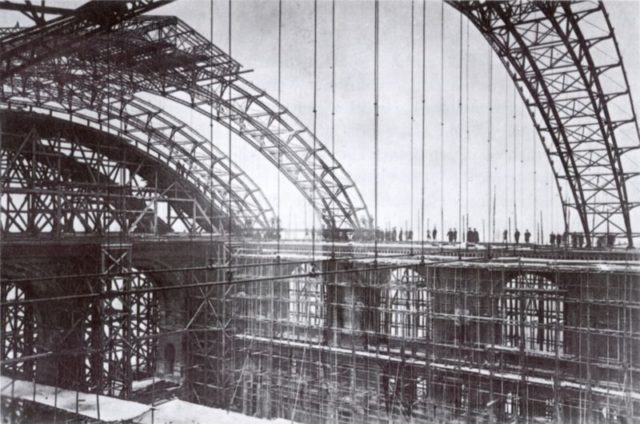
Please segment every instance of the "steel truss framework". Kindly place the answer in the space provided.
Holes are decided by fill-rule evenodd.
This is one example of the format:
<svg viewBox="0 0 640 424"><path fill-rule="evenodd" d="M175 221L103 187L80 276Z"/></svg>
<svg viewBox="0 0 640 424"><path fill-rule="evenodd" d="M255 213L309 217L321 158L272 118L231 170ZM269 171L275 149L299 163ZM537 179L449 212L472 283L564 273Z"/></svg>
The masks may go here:
<svg viewBox="0 0 640 424"><path fill-rule="evenodd" d="M623 154L640 147L640 134L626 74L612 26L602 2L465 2L449 1L451 5L468 17L492 46L514 81L527 107L542 141L558 185L564 207L575 208L589 246L597 234L612 233L624 234L629 244L633 245L630 210L639 204L637 199L629 199L626 187L627 180L638 175L636 171L631 172L623 170ZM569 189L569 194L562 195L562 186L565 181Z"/></svg>
<svg viewBox="0 0 640 424"><path fill-rule="evenodd" d="M156 370L157 349L160 330L160 298L154 290L159 285L144 272L133 267L131 244L112 241L99 245L98 256L79 266L82 255L67 260L60 269L49 265L26 266L14 264L3 267L2 302L2 374L18 379L42 382L60 387L127 398L132 394L132 381L150 377ZM84 272L97 266L100 270L99 276L67 281L72 284L49 285L48 288L28 279L52 272L56 273L74 266L76 272ZM57 294L64 294L72 299L58 302L55 309L45 310L34 306L33 302ZM21 282L8 282L17 276L24 276Z"/></svg>
<svg viewBox="0 0 640 424"><path fill-rule="evenodd" d="M222 202L213 203L185 177L185 173L166 165L172 158L159 154L157 159L134 148L121 139L86 127L52 118L18 113L4 114L3 149L0 158L2 165L1 226L4 235L39 234L69 235L74 234L103 234L109 231L138 234L143 233L156 235L171 232L184 232L195 233L216 231L228 216L221 211Z"/></svg>
<svg viewBox="0 0 640 424"><path fill-rule="evenodd" d="M96 292L101 294L121 293L117 296L102 296L90 305L85 320L84 342L92 354L85 356L85 385L91 391L129 399L132 389L132 382L152 375L155 370L157 343L156 336L159 330L158 323L158 302L153 292L144 290L154 286L143 273L131 274L135 270L131 263L131 245L122 243L108 243L101 247L101 263L102 271L110 276L101 278L97 282Z"/></svg>
<svg viewBox="0 0 640 424"><path fill-rule="evenodd" d="M301 122L272 97L240 76L238 64L183 22L173 17L147 17L127 20L118 30L106 35L95 34L68 54L42 61L3 80L2 102L9 106L54 107L74 115L84 112L93 116L101 124L107 125L117 117L125 122L120 131L128 131L128 124L137 117L152 123L156 117L155 113L140 112L138 105L145 98L141 94L160 96L190 108L229 128L253 146L275 165L279 163L281 171L317 209L328 226L351 229L370 225L369 214L357 188L349 176L325 146L317 140ZM165 146L185 144L180 125L169 126L164 122L160 127L167 136ZM185 160L185 169L192 169L190 162ZM198 159L205 160L209 155L204 154ZM236 175L232 172L231 179L236 180ZM219 162L211 160L210 166Z"/></svg>
<svg viewBox="0 0 640 424"><path fill-rule="evenodd" d="M97 115L100 123L111 120L111 116L140 116L128 111L143 91L175 101L213 119L237 133L274 163L280 163L282 171L314 205L329 227L352 228L370 225L368 212L355 185L323 145L292 115L272 98L239 75L239 64L177 18L138 17L124 20L108 36L97 30L57 56L17 67L4 79L3 100L8 104L27 98L34 106L53 105L71 113L85 110ZM474 3L450 2L477 26L498 54L520 90L541 137L560 190L565 180L572 198L562 196L564 206L576 209L589 245L594 236L605 233L623 233L632 245L630 210L637 205L628 198L625 181L637 174L623 171L622 155L638 147L638 130L625 72L611 25L602 4L554 2L518 4L502 2ZM603 48L616 53L612 60L598 53ZM176 142L174 126L168 142ZM630 133L623 133L628 126L634 127Z"/></svg>
<svg viewBox="0 0 640 424"><path fill-rule="evenodd" d="M2 308L1 356L3 360L8 360L17 359L34 353L37 334L33 325L33 311L30 305L22 304L18 304ZM15 363L3 370L3 373L7 373L16 377L21 377L29 379L33 377L33 361L21 361ZM23 288L14 284L2 284L1 289L1 297L2 301L9 301L18 302L25 299L25 292Z"/></svg>

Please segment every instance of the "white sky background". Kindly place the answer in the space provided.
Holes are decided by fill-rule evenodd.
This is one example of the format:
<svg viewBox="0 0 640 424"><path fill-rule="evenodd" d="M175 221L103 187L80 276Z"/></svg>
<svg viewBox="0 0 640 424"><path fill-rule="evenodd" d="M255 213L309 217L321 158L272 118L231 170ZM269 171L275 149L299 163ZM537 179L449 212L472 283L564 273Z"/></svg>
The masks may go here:
<svg viewBox="0 0 640 424"><path fill-rule="evenodd" d="M407 227L412 219L416 231L420 229L421 181L421 131L422 1L415 1L414 128L413 210L411 206L410 86L411 66L411 2L406 0L380 2L380 49L379 226ZM539 221L541 211L545 233L563 230L561 206L547 160L519 94L516 98L515 138L513 112L513 85L500 62L494 54L493 97L493 183L496 187L496 233L507 228L508 218L514 219L513 147L517 148L516 199L519 230L534 230L534 218ZM373 136L373 1L338 0L336 8L336 156L358 185L372 214L374 205ZM467 209L467 182L469 223L483 234L488 212L488 90L489 46L473 25L469 23L469 100L463 92L463 138L462 213ZM278 2L274 0L234 0L232 8L232 56L252 72L244 76L276 97L277 91ZM309 127L313 128L313 0L283 0L282 81L282 103ZM460 14L450 6L444 5L444 109L444 228L458 227L458 138L459 30ZM425 218L431 228L440 222L440 87L441 3L429 0L426 13L427 24ZM331 1L318 1L318 89L317 136L331 149ZM635 72L640 69L640 2L606 2L629 76L637 110L640 93L640 80ZM275 207L277 203L277 173L274 167L239 138L233 136L233 158L261 187ZM176 15L209 38L211 1L205 0L179 0L154 12L158 14ZM283 226L300 228L311 227L311 210L287 181L282 177L281 214ZM227 0L214 0L214 43L227 52L229 47L228 4ZM209 134L208 121L189 111L176 107L173 111L205 135ZM214 140L223 151L227 151L228 132L215 124ZM10 12L1 12L0 23L11 26L18 20L27 26L29 21ZM630 180L627 188L632 199L640 199L640 181ZM469 155L464 155L466 147L466 107L469 111ZM50 1L46 4L76 7L81 1ZM510 148L505 168L505 139ZM534 186L533 155L538 165ZM537 193L537 211L533 207L534 187ZM574 214L570 227L579 229ZM635 155L636 169L640 168L640 162ZM467 23L465 18L462 31L466 33ZM463 87L466 67L463 63Z"/></svg>

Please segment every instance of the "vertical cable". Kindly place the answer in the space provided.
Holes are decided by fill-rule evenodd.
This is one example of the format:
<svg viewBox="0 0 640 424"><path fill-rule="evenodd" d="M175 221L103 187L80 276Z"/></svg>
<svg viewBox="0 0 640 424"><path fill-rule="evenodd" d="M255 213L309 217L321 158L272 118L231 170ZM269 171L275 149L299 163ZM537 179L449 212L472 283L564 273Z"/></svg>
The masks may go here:
<svg viewBox="0 0 640 424"><path fill-rule="evenodd" d="M332 25L331 29L332 33L332 48L331 67L332 71L331 80L331 140L332 168L336 169L335 148L335 126L336 104L335 88L336 82L336 58L335 54L336 50L335 39L335 22L336 0L332 0L332 6L331 17ZM331 228L332 248L331 252L332 258L335 258L335 235L336 231L334 218L331 221Z"/></svg>
<svg viewBox="0 0 640 424"><path fill-rule="evenodd" d="M537 209L537 174L536 151L536 132L534 128L532 140L533 153L532 151L533 161L533 214L533 219L535 232L538 243L542 241L539 235L539 230L538 223L536 219Z"/></svg>
<svg viewBox="0 0 640 424"><path fill-rule="evenodd" d="M231 265L232 261L232 236L233 214L231 201L232 197L232 180L233 176L232 167L232 125L228 126L228 165L229 169L228 184L228 207L229 211L228 228L228 249L224 250L226 257L225 265ZM231 59L232 56L232 0L229 0L228 7L228 54ZM227 372L226 367L227 347L225 341L225 334L223 333L221 345L222 353L222 375ZM226 308L227 304L226 293L226 289L223 287L221 296L222 300L221 312L223 319L226 319ZM229 111L232 103L232 90L229 86L228 95ZM227 271L225 278L228 282L232 279L233 275L231 271ZM231 347L232 363L235 363L235 352ZM224 327L223 331L226 331L226 323Z"/></svg>
<svg viewBox="0 0 640 424"><path fill-rule="evenodd" d="M277 204L276 227L277 248L276 261L279 273L280 261L281 231L281 143L277 143ZM278 51L277 88L277 96L278 106L282 108L281 98L282 64L282 0L278 0L278 23L277 46ZM271 371L274 367L274 362L273 358L275 349L274 345L276 321L280 312L276 312L274 280L270 282L271 310L271 335L270 339L271 343L270 349L269 366ZM272 385L273 379L268 379L270 391L269 399L273 402L273 392L275 391ZM282 345L279 343L277 359L279 369L280 367L280 361L282 357ZM278 117L278 133L280 133L281 127L280 119ZM281 285L279 285L279 296L281 293ZM278 304L282 305L280 300Z"/></svg>
<svg viewBox="0 0 640 424"><path fill-rule="evenodd" d="M277 251L277 255L278 261L280 256L281 221L280 217L281 215L281 143L277 143L277 204L276 227ZM277 57L278 55L277 84L277 98L279 107L281 107L281 78L282 46L282 0L278 0L278 50ZM278 133L280 133L281 125L279 117L278 120Z"/></svg>
<svg viewBox="0 0 640 424"><path fill-rule="evenodd" d="M488 211L487 220L488 222L487 241L493 241L494 237L495 229L492 224L491 214L492 204L492 130L493 90L493 54L491 46L489 46L489 73L488 96L489 101L488 114L488 184Z"/></svg>
<svg viewBox="0 0 640 424"><path fill-rule="evenodd" d="M444 187L443 183L444 179L444 103L444 0L441 4L441 17L440 56L441 63L440 70L441 81L440 82L440 113L441 117L440 130L440 225L441 223L440 234L441 238L444 237L444 213L443 209L444 201Z"/></svg>
<svg viewBox="0 0 640 424"><path fill-rule="evenodd" d="M312 263L315 264L316 222L316 214L315 210L316 198L316 169L317 121L317 0L314 0L313 41L313 153L312 170L313 174L312 189L312 202L313 206L312 211Z"/></svg>
<svg viewBox="0 0 640 424"><path fill-rule="evenodd" d="M421 263L424 263L425 235L425 230L424 226L425 220L425 145L426 99L426 0L423 0L422 10L423 14L422 19L422 89L421 98L422 106L421 129Z"/></svg>
<svg viewBox="0 0 640 424"><path fill-rule="evenodd" d="M509 151L508 146L508 126L509 118L508 120L509 112L508 106L509 78L508 73L505 78L505 117L504 121L505 125L505 131L504 135L505 139L504 158L505 163L504 167L505 199L504 211L505 215L505 225L508 229L507 238L507 242L509 241L510 233L510 220L508 212L508 185L509 181L508 174L508 155Z"/></svg>
<svg viewBox="0 0 640 424"><path fill-rule="evenodd" d="M516 91L516 84L514 83L512 87L513 97L513 129L512 133L513 141L513 203L514 225L514 231L517 230L518 225L517 216L517 151L517 114Z"/></svg>
<svg viewBox="0 0 640 424"><path fill-rule="evenodd" d="M458 127L459 137L459 153L458 196L458 227L460 234L460 239L462 240L463 229L462 224L462 173L463 151L462 141L463 137L462 133L463 117L462 100L463 92L462 94L463 84L463 15L461 12L459 20L459 97L458 107L459 117Z"/></svg>
<svg viewBox="0 0 640 424"><path fill-rule="evenodd" d="M415 25L414 18L415 15L414 10L415 9L414 0L411 0L411 59L410 82L410 98L411 102L410 107L410 228L413 233L414 231L413 221L414 201L414 66L415 56L414 49L415 45L414 38L414 29ZM411 242L411 253L413 256L413 241L414 237L412 235Z"/></svg>
<svg viewBox="0 0 640 424"><path fill-rule="evenodd" d="M470 227L469 220L469 140L470 133L469 128L469 61L469 20L466 20L466 50L465 57L466 61L465 70L465 104L466 124L465 157L465 207L466 227ZM463 234L467 233L462 228Z"/></svg>
<svg viewBox="0 0 640 424"><path fill-rule="evenodd" d="M379 91L378 93L379 71L378 67L379 61L379 0L375 0L374 3L374 180L375 178L374 185L374 231L377 231L378 225L378 123L378 115L379 111L378 109ZM378 255L378 246L377 235L374 239L374 263L377 263Z"/></svg>
<svg viewBox="0 0 640 424"><path fill-rule="evenodd" d="M228 207L229 211L228 228L229 256L228 261L230 264L231 245L232 239L231 235L232 231L233 218L233 214L231 201L232 197L232 134L233 134L231 126L229 126L228 133L228 166L229 170L228 181ZM229 0L228 7L228 53L229 57L232 57L232 1ZM232 91L229 87L228 94L228 101L231 106L232 95Z"/></svg>
<svg viewBox="0 0 640 424"><path fill-rule="evenodd" d="M519 167L519 180L518 196L519 200L518 205L518 211L523 205L524 180L523 176L524 150L524 128L523 130L524 117L523 102L519 102L519 135L520 147L519 152L520 156ZM525 226L524 231L528 230L528 226ZM522 220L522 214L521 217Z"/></svg>

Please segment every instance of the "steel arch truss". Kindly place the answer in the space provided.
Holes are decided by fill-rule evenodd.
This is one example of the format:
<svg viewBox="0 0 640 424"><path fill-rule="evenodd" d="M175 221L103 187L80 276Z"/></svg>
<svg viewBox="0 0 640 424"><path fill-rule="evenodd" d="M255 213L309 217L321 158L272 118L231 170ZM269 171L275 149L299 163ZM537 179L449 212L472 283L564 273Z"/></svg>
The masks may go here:
<svg viewBox="0 0 640 424"><path fill-rule="evenodd" d="M118 232L131 234L200 233L216 232L219 224L226 222L226 213L220 210L218 204L213 204L189 181L184 179L184 172L170 168L161 156L157 159L136 149L117 137L76 124L51 117L26 113L4 113L0 117L5 119L2 135L3 139L0 161L2 168L1 224L3 236L27 234L51 234L55 235L86 234L102 235L106 232Z"/></svg>
<svg viewBox="0 0 640 424"><path fill-rule="evenodd" d="M42 61L3 80L2 102L9 103L32 102L39 106L52 105L68 112L91 111L103 125L117 116L124 117L125 125L140 112L129 112L150 96L160 96L192 109L231 129L280 169L322 216L328 227L352 229L371 225L370 217L361 195L351 178L329 151L303 124L275 99L239 75L239 64L183 22L174 17L138 17L122 23L117 30L107 35L96 33L60 56ZM178 133L174 130L169 136L169 142L178 143L174 138ZM143 119L156 119L155 115L143 114ZM231 179L238 177L232 172Z"/></svg>
<svg viewBox="0 0 640 424"><path fill-rule="evenodd" d="M164 162L184 179L192 183L200 195L207 196L214 205L228 217L230 207L234 218L233 225L237 228L251 227L260 230L271 228L274 222L273 209L269 202L254 182L234 163L229 164L227 156L186 124L164 111L159 107L142 99L131 99L121 109L96 103L95 110L88 109L83 102L88 98L78 91L75 95L66 91L63 96L69 100L65 107L61 106L50 90L46 89L31 91L26 87L21 92L9 97L5 103L9 110L25 110L75 122L117 136L147 155ZM223 219L220 226L228 226L227 219ZM231 201L227 198L231 192Z"/></svg>
<svg viewBox="0 0 640 424"><path fill-rule="evenodd" d="M638 173L623 171L623 155L640 146L640 136L628 83L615 36L603 4L599 2L466 2L450 1L449 3L469 18L489 42L509 72L526 104L543 143L560 190L564 180L569 188L571 198L562 196L564 206L575 209L589 245L597 235L608 233L622 234L627 238L629 245L633 245L630 212L639 202L629 199L625 182Z"/></svg>

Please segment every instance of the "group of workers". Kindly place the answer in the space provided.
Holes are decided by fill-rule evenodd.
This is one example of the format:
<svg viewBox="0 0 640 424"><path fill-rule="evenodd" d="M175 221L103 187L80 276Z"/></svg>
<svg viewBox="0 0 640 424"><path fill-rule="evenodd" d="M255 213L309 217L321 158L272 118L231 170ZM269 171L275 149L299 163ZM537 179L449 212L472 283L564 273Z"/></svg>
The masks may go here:
<svg viewBox="0 0 640 424"><path fill-rule="evenodd" d="M569 233L565 232L564 234L558 233L551 233L549 237L549 245L556 246L568 245L570 240L572 248L581 248L585 246L586 242L584 234L580 232L575 232ZM616 236L615 234L601 234L595 240L595 245L600 248L609 247L614 247Z"/></svg>
<svg viewBox="0 0 640 424"><path fill-rule="evenodd" d="M531 239L531 234L528 229L526 229L524 235L524 242L525 244L529 244ZM520 240L521 232L517 229L515 229L514 236L514 240L516 245L519 244ZM508 231L504 229L503 234L503 243L508 243Z"/></svg>
<svg viewBox="0 0 640 424"><path fill-rule="evenodd" d="M348 241L372 241L376 239L380 242L410 242L414 240L414 231L407 229L400 229L394 227L384 230L380 229L374 230L361 229L355 231L335 229L333 231L327 228L317 229L317 236L325 240ZM549 236L549 245L558 247L567 246L574 248L582 248L587 244L583 232L574 232L556 233L552 232ZM592 244L602 248L615 246L616 234L603 234L592 240ZM531 233L527 228L523 234L516 228L513 234L513 243L518 246L522 235L524 244L532 244ZM476 228L469 227L466 233L466 243L480 243L480 235ZM447 239L450 244L458 242L458 229L454 227L447 230ZM438 230L434 226L433 230L427 230L425 234L425 240L436 241L438 236ZM277 239L279 235L276 230L269 230L264 234L259 234L260 238L269 239ZM503 243L507 244L511 242L509 231L505 229L503 233ZM305 237L309 236L308 228L305 232Z"/></svg>

